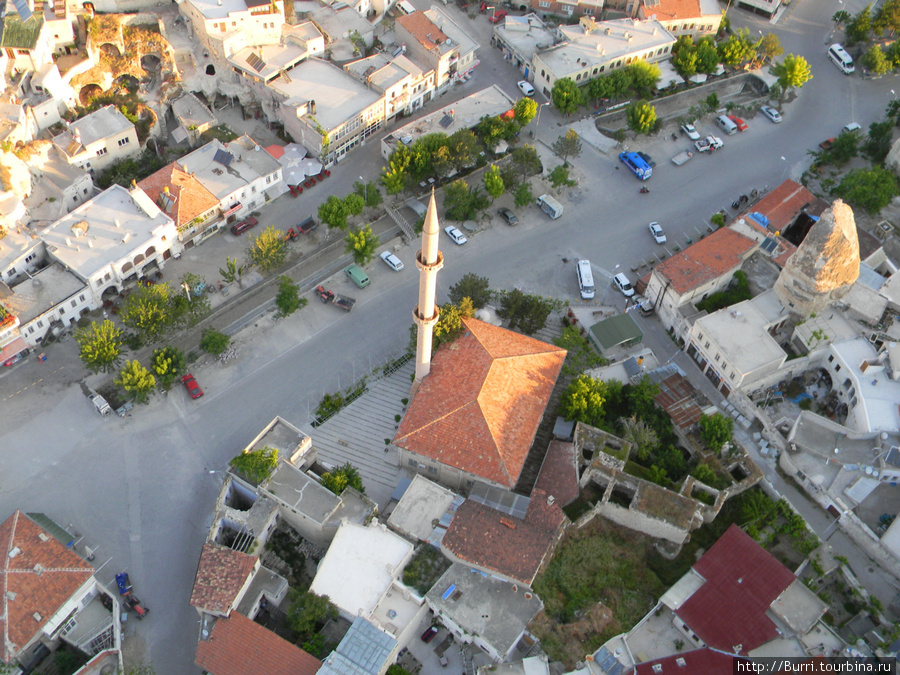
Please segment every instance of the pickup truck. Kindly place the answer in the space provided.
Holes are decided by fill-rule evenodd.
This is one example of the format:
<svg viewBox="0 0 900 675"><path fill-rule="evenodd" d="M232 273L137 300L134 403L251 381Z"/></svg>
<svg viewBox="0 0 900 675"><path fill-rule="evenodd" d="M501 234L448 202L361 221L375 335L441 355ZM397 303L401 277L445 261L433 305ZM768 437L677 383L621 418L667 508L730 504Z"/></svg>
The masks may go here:
<svg viewBox="0 0 900 675"><path fill-rule="evenodd" d="M685 150L672 158L672 163L678 166L682 165L689 161L693 156L693 152L689 150Z"/></svg>
<svg viewBox="0 0 900 675"><path fill-rule="evenodd" d="M697 151L701 153L710 152L720 149L724 146L723 140L715 136L707 136L706 138L695 142L695 147Z"/></svg>
<svg viewBox="0 0 900 675"><path fill-rule="evenodd" d="M333 304L338 307L347 312L352 311L356 301L355 299L346 296L340 295L336 295L333 301Z"/></svg>
<svg viewBox="0 0 900 675"><path fill-rule="evenodd" d="M317 228L318 224L312 216L306 219L294 228L296 231L302 234L307 234L311 232Z"/></svg>

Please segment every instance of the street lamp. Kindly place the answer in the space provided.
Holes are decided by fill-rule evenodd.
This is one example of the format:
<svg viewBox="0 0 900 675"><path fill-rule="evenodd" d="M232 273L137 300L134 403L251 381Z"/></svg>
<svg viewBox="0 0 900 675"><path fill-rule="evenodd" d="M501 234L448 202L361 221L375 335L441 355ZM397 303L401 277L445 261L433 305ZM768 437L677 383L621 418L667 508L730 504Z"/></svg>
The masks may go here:
<svg viewBox="0 0 900 675"><path fill-rule="evenodd" d="M363 177L359 175L359 178L362 184L364 192L365 205L367 208L368 204L368 191L367 186Z"/></svg>
<svg viewBox="0 0 900 675"><path fill-rule="evenodd" d="M551 103L549 100L548 102L540 104L539 103L538 110L536 121L536 129L539 125L540 121L541 109L545 106L549 105Z"/></svg>

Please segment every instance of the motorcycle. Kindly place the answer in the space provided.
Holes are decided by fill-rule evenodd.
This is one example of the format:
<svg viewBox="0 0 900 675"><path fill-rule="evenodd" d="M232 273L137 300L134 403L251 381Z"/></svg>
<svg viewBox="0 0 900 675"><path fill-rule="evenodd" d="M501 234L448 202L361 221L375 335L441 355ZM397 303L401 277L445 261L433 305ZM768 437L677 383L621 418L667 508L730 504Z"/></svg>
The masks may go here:
<svg viewBox="0 0 900 675"><path fill-rule="evenodd" d="M639 193L644 194L649 193L650 191L648 187L644 186L640 188Z"/></svg>

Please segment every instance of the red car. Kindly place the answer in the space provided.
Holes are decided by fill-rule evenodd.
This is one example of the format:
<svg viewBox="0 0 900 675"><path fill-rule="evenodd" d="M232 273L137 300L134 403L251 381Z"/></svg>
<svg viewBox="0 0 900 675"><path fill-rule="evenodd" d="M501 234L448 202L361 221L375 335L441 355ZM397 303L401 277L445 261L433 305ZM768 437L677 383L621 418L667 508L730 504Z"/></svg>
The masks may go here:
<svg viewBox="0 0 900 675"><path fill-rule="evenodd" d="M431 625L421 636L421 640L426 643L430 643L438 633L438 629L437 626Z"/></svg>
<svg viewBox="0 0 900 675"><path fill-rule="evenodd" d="M196 380L192 374L188 373L181 378L181 381L184 385L188 393L192 399L196 399L202 397L204 393L196 381Z"/></svg>
<svg viewBox="0 0 900 675"><path fill-rule="evenodd" d="M489 23L496 24L503 20L507 16L507 12L504 10L496 10L489 18Z"/></svg>
<svg viewBox="0 0 900 675"><path fill-rule="evenodd" d="M728 114L728 118L737 126L738 130L742 132L748 129L748 126L744 120L737 116L733 114L729 115Z"/></svg>
<svg viewBox="0 0 900 675"><path fill-rule="evenodd" d="M246 231L256 226L259 223L255 217L248 217L248 218L232 226L231 229L232 234L236 236L241 234Z"/></svg>

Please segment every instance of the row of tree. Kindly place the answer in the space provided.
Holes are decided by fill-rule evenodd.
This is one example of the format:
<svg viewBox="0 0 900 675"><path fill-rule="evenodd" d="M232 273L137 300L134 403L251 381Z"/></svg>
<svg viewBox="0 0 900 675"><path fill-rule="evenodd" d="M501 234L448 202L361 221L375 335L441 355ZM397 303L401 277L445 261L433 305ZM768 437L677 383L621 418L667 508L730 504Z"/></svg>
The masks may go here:
<svg viewBox="0 0 900 675"><path fill-rule="evenodd" d="M853 15L842 9L833 15L832 20L838 28L845 27L846 45L851 46L863 42L873 36L879 38L888 32L891 36L900 29L900 0L885 0L873 14L871 2L858 13Z"/></svg>

